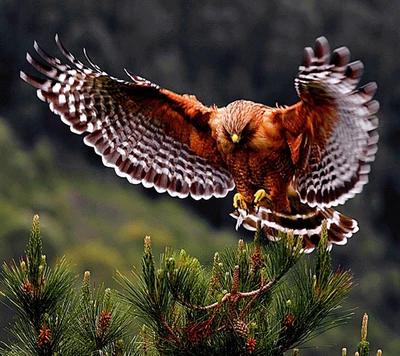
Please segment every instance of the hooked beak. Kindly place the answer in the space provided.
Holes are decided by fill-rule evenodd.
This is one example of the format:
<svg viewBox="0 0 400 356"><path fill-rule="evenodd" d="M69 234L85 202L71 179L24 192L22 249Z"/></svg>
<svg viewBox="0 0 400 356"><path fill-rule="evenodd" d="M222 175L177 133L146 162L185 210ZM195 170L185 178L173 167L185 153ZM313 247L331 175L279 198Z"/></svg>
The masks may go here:
<svg viewBox="0 0 400 356"><path fill-rule="evenodd" d="M232 142L234 143L238 143L240 141L240 137L236 134L233 134L231 137Z"/></svg>

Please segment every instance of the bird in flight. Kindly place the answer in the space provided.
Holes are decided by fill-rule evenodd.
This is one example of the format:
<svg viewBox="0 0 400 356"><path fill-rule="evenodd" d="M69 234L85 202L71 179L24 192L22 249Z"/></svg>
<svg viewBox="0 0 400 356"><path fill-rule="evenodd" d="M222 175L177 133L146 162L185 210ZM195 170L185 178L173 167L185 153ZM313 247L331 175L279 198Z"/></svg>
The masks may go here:
<svg viewBox="0 0 400 356"><path fill-rule="evenodd" d="M374 82L358 87L363 71L363 65L359 60L349 63L350 53L345 46L331 52L325 36L317 38L314 49L306 47L295 81L299 101L293 105L272 107L246 100L237 100L224 107L203 105L194 95L178 95L126 70L131 81L117 79L102 71L85 53L89 66L79 61L67 50L56 35L56 42L66 62L47 54L35 41L34 48L42 60L37 60L28 53L27 60L44 78L21 72L21 78L36 88L38 97L49 104L50 109L66 123L74 133L85 134L84 143L92 147L102 158L104 165L114 168L117 174L136 184L140 183L179 198L190 196L195 199L223 198L236 187L233 203L235 210L231 215L237 220L237 225L255 231L258 221L269 238L275 239L279 231L293 230L294 235L303 235L303 243L306 250L312 250L318 243L323 221L327 222L329 244L343 244L359 229L356 221L339 213L333 208L360 193L367 182L370 164L374 160L377 149L378 136L377 132L378 120L374 115L380 106L373 97L378 86Z"/></svg>

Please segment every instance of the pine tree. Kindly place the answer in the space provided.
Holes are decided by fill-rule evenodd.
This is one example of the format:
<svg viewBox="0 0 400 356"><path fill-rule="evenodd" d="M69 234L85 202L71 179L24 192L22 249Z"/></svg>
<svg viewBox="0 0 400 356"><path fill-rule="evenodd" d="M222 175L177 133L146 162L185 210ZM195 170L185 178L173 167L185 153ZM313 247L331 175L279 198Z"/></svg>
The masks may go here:
<svg viewBox="0 0 400 356"><path fill-rule="evenodd" d="M307 340L323 331L341 324L349 317L349 312L340 311L340 304L352 286L352 276L346 271L332 271L326 228L321 235L321 242L315 255L304 256L301 238L289 234L281 234L275 243L263 242L260 228L251 244L238 240L237 247L229 247L220 253L216 252L210 272L184 250L178 251L166 250L157 267L153 256L150 237L145 238L141 273L135 274L133 281L118 273L116 278L124 289L118 292L102 286L92 289L89 271L84 272L81 290L75 291L76 277L63 257L58 259L53 268L49 267L43 254L39 225L39 217L35 215L27 250L18 262L4 263L1 278L3 294L18 314L9 330L12 339L0 349L0 355L14 356L29 355L88 355L126 356L131 355L283 355L289 350L292 356L300 354L298 347ZM357 356L368 356L367 326L368 318L365 314ZM348 355L344 348L341 356Z"/></svg>
<svg viewBox="0 0 400 356"><path fill-rule="evenodd" d="M64 258L59 259L52 270L47 264L46 256L42 254L42 243L39 226L39 218L36 214L33 219L33 225L26 253L18 262L13 260L10 265L4 264L2 276L5 295L14 307L17 313L14 325L10 330L10 334L15 338L15 342L11 343L7 349L1 352L5 355L41 355L66 354L69 346L67 335L69 334L72 323L74 304L74 295L73 286L76 278L71 272L67 263Z"/></svg>
<svg viewBox="0 0 400 356"><path fill-rule="evenodd" d="M313 266L310 258L303 258L302 241L291 234L281 235L279 241L270 244L265 249L261 244L260 230L256 235L253 243L247 245L240 239L237 248L229 248L215 255L211 275L196 258L189 256L183 249L179 253L167 250L161 260L160 267L156 268L151 248L150 238L146 237L142 266L142 275L136 275L137 283L119 275L118 279L124 288L121 298L136 309L137 315L148 331L146 335L146 349L156 349L163 355L282 355L288 350L299 345L314 334L343 323L348 318L348 313L337 313L340 304L352 285L352 275L343 271L332 272L330 255L327 246L326 229L322 234L322 242L317 252Z"/></svg>
<svg viewBox="0 0 400 356"><path fill-rule="evenodd" d="M72 273L70 265L62 258L58 260L53 269L47 265L46 256L42 254L42 242L39 226L39 217L35 215L26 255L20 258L19 263L13 261L9 264L3 264L2 281L4 288L3 294L15 309L17 313L14 324L9 331L14 340L0 350L0 355L15 356L31 355L44 356L69 355L73 356L96 355L134 355L134 339L128 339L125 335L132 317L127 315L129 311L121 307L120 303L113 299L113 292L109 289L100 288L95 291L90 290L90 272L85 272L81 294L75 292L74 287L76 276Z"/></svg>

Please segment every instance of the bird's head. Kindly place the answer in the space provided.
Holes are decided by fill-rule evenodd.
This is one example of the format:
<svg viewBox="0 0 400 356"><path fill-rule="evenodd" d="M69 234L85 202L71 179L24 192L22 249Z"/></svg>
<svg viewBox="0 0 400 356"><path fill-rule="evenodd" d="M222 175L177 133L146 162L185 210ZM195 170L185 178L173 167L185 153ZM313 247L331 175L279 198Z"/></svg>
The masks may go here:
<svg viewBox="0 0 400 356"><path fill-rule="evenodd" d="M221 120L224 138L233 144L236 145L245 143L249 141L259 125L263 112L263 106L250 101L239 100L231 103L226 107L222 115Z"/></svg>

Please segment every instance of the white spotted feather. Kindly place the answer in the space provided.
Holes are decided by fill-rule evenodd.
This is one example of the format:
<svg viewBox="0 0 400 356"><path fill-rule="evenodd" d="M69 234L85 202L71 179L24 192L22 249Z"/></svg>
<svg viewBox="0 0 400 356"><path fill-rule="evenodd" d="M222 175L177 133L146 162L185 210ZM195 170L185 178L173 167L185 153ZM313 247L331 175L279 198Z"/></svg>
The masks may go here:
<svg viewBox="0 0 400 356"><path fill-rule="evenodd" d="M96 153L101 155L104 166L113 167L118 175L126 178L133 184L141 184L148 188L154 187L160 193L167 192L172 196L183 198L190 196L196 199L226 196L234 187L233 179L228 171L222 167L218 168L211 165L205 158L198 156L186 145L165 134L162 127L150 120L144 114L128 112L116 102L108 90L117 90L117 84L143 86L159 90L157 85L126 70L133 83L114 78L101 70L89 57L84 50L85 55L94 70L87 67L68 52L56 35L56 43L63 54L72 64L63 64L59 59L48 55L35 41L34 49L46 61L42 64L27 53L27 59L30 64L50 79L40 79L21 72L22 79L38 88L37 93L39 98L48 103L51 110L60 116L63 122L70 126L71 131L78 134L89 133L84 139L85 144L94 148Z"/></svg>

